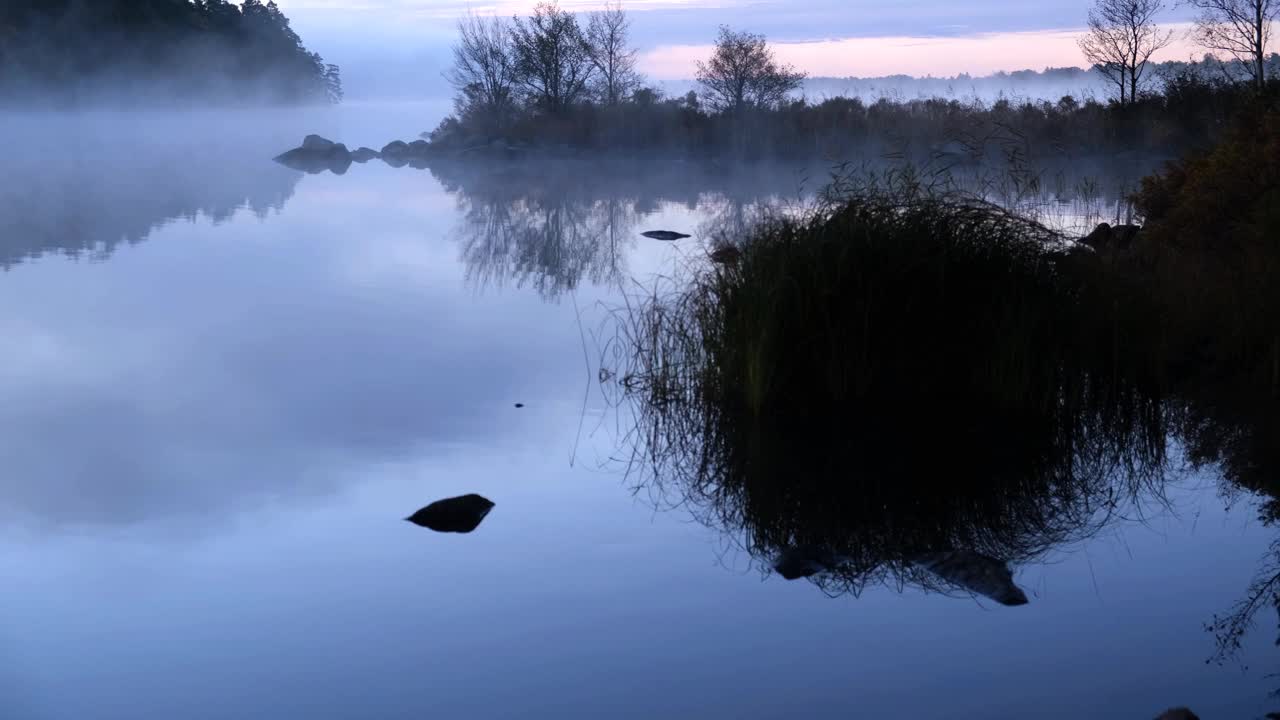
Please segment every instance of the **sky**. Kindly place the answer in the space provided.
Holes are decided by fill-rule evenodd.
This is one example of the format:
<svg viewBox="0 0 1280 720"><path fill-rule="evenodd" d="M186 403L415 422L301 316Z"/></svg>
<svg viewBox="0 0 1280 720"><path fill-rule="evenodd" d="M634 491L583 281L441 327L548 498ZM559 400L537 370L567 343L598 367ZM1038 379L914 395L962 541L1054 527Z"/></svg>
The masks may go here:
<svg viewBox="0 0 1280 720"><path fill-rule="evenodd" d="M707 56L720 24L767 35L780 58L813 76L872 77L896 74L947 76L963 73L982 76L997 71L1085 65L1077 44L1091 0L895 0L622 0L632 18L634 43L641 50L641 69L653 80L673 81L692 77L696 61ZM507 16L527 13L536 0L277 0L307 44L364 82L392 82L435 87L446 64L457 19L469 12ZM1190 11L1174 7L1162 19L1175 33L1176 41L1157 59L1190 59L1203 53L1185 38ZM600 7L602 0L560 0L562 8L586 12ZM382 68L382 79L371 77L373 67Z"/></svg>

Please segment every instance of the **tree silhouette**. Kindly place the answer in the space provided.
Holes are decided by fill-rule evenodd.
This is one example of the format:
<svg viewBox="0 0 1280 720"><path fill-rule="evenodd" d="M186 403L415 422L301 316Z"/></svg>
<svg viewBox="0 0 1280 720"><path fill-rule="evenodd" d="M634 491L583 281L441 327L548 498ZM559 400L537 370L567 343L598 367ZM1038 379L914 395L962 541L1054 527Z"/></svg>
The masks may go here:
<svg viewBox="0 0 1280 720"><path fill-rule="evenodd" d="M772 108L781 104L788 94L797 89L805 78L805 74L777 62L763 35L734 31L726 26L721 26L714 53L709 61L698 63L696 79L703 89L703 99L714 109L738 112L748 107Z"/></svg>
<svg viewBox="0 0 1280 720"><path fill-rule="evenodd" d="M1172 31L1163 31L1154 23L1154 17L1165 8L1163 0L1098 0L1088 16L1088 33L1078 42L1085 56L1101 74L1118 87L1119 101L1123 104L1136 101L1150 60L1154 53L1169 45L1172 39Z"/></svg>
<svg viewBox="0 0 1280 720"><path fill-rule="evenodd" d="M595 71L592 50L574 14L560 8L557 4L542 2L537 5L529 17L515 19L512 33L516 62L521 82L536 104L548 112L559 113L585 97Z"/></svg>
<svg viewBox="0 0 1280 720"><path fill-rule="evenodd" d="M1210 49L1225 52L1246 65L1257 87L1261 90L1266 84L1267 73L1266 50L1271 37L1273 23L1280 14L1280 0L1189 0L1191 5L1199 9L1201 14L1196 23L1196 34L1201 44Z"/></svg>

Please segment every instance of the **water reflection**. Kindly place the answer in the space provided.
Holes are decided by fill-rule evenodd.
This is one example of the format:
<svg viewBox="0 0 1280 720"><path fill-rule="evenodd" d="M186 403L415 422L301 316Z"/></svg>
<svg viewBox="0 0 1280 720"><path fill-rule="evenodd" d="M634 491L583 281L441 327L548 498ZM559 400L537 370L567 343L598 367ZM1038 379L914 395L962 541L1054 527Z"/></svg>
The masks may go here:
<svg viewBox="0 0 1280 720"><path fill-rule="evenodd" d="M469 280L478 287L532 287L548 300L575 288L583 281L616 287L629 278L628 255L641 242L653 242L642 237L640 222L666 205L677 204L704 215L716 208L777 205L782 194L799 190L793 172L782 168L753 168L739 172L713 166L661 161L568 161L488 165L441 163L432 166L431 173L456 197L463 219L456 233Z"/></svg>
<svg viewBox="0 0 1280 720"><path fill-rule="evenodd" d="M446 190L456 196L462 220L455 232L470 281L477 287L532 287L549 300L585 282L618 287L631 277L627 256L655 229L641 224L666 207L679 206L696 215L690 227L661 228L668 233L657 241L694 234L693 243L709 254L729 247L763 217L804 210L835 176L904 172L901 166L880 160L861 165L757 166L736 167L670 160L566 160L480 163L436 162L429 169ZM1055 228L1082 235L1101 221L1121 222L1131 217L1126 198L1153 159L1117 164L1094 158L1037 169L922 167L908 171L922 182L939 187L956 188L1017 210Z"/></svg>
<svg viewBox="0 0 1280 720"><path fill-rule="evenodd" d="M701 266L651 295L632 298L617 314L603 358L602 382L633 430L622 439L632 479L658 506L686 510L744 551L761 572L811 583L830 596L860 596L871 586L970 596L1012 606L1035 602L1014 579L1019 570L1081 547L1103 531L1143 520L1188 466L1217 481L1224 493L1260 503L1263 522L1275 525L1280 494L1280 423L1273 391L1251 384L1248 372L1224 377L1173 353L1149 302L1132 284L1064 261L1045 229L982 205L906 201L872 194L863 203L832 210L813 226L766 225L734 268ZM1280 610L1280 549L1274 544L1238 603L1205 624L1217 642L1217 660L1233 660L1260 611Z"/></svg>
<svg viewBox="0 0 1280 720"><path fill-rule="evenodd" d="M1239 397L1219 387L1216 393L1197 392L1197 402L1190 402L1180 408L1179 436L1186 447L1189 460L1200 467L1211 468L1222 476L1224 494L1229 502L1257 501L1258 519L1268 528L1280 530L1280 413L1273 400L1262 397ZM1214 661L1225 663L1234 660L1242 650L1247 634L1256 626L1259 613L1273 610L1280 619L1280 536L1280 531L1268 550L1261 558L1253 580L1233 605L1211 619L1205 629L1214 635L1216 646ZM1280 623L1278 619L1276 644L1280 646Z"/></svg>
<svg viewBox="0 0 1280 720"><path fill-rule="evenodd" d="M618 312L614 344L605 351L607 390L636 420L630 437L632 476L661 504L690 508L700 520L739 542L761 569L810 580L826 593L859 595L872 584L979 595L1010 606L1026 602L1008 570L1084 540L1159 496L1168 471L1169 413L1156 371L1143 351L1119 357L1116 333L1136 343L1147 320L1140 310L1106 311L1112 299L1084 298L1044 254L1054 237L1035 224L972 205L908 207L870 204L828 221L837 231L805 246L782 229L777 244L754 245L742 266L698 272ZM912 235L917 222L927 222L928 236Z"/></svg>
<svg viewBox="0 0 1280 720"><path fill-rule="evenodd" d="M1047 385L1085 411L1066 419L1019 401L987 414L988 394L948 395L936 385L887 394L874 406L827 407L783 434L778 422L732 428L733 450L711 457L741 481L733 493L668 485L670 503L689 499L699 516L743 541L763 570L794 548L811 579L763 587L709 567L704 532L634 506L611 478L565 467L583 384L579 335L568 309L520 292L461 294L462 272L490 266L491 282L555 292L644 278L646 255L673 247L638 235L658 226L697 235L674 246L697 262L716 229L748 222L801 185L790 169L766 174L668 168L641 179L635 169L602 165L596 170L533 169L513 181L496 168L436 170L456 196L443 198L431 178L360 166L341 178L304 178L287 211L261 224L242 211L221 226L177 223L150 233L158 240L101 268L46 262L3 278L11 312L0 320L13 349L4 368L2 526L19 530L5 569L14 600L5 634L17 662L0 663L0 686L15 690L17 716L162 715L231 702L240 713L358 715L373 698L382 717L410 717L419 709L423 677L435 678L434 700L447 714L499 717L518 705L553 717L582 686L596 689L577 715L606 715L620 704L646 718L718 701L732 717L784 715L810 697L800 713L978 717L991 703L986 677L1001 673L1024 692L1010 707L1034 709L1064 686L1125 682L1113 692L1146 709L1240 692L1241 681L1183 698L1131 679L1128 650L1178 624L1190 628L1151 671L1178 683L1201 678L1200 606L1187 599L1230 571L1178 584L1182 564L1152 562L1149 545L1099 571L1107 606L1095 605L1083 561L1053 568L1056 594L1043 593L1027 566L1137 512L1129 492L1168 465L1146 437L1181 421L1132 400L1082 392L1076 370ZM508 509L456 545L397 519L429 499L479 490ZM486 195L514 219L497 227L535 229L483 248L495 261L453 263L463 246L442 232ZM975 613L968 603L866 596L858 605L818 602L811 581L834 594L859 591L875 580L1010 605L1029 595L1030 606ZM480 701L465 690L496 670L516 684ZM1118 623L1126 647L1098 658L1096 632ZM1236 540L1195 538L1178 546L1196 559ZM166 522L205 536L192 544L144 531ZM1215 430L1204 434L1263 451L1266 439ZM824 474L863 486L823 491ZM265 688L229 700L227 683ZM243 151L254 172L277 168ZM619 676L646 679L630 690L617 686ZM1057 714L1089 715L1068 703ZM961 682L973 693L940 692ZM100 185L131 175L93 176Z"/></svg>
<svg viewBox="0 0 1280 720"><path fill-rule="evenodd" d="M157 227L176 220L192 220L201 215L221 224L243 208L260 218L280 209L293 195L301 175L272 163L265 163L246 151L242 136L230 136L224 131L208 133L202 123L131 123L126 119L77 121L67 116L6 117L6 131L14 134L4 154L8 180L0 187L0 267L7 269L27 260L51 254L101 261L111 256L119 246L144 242Z"/></svg>

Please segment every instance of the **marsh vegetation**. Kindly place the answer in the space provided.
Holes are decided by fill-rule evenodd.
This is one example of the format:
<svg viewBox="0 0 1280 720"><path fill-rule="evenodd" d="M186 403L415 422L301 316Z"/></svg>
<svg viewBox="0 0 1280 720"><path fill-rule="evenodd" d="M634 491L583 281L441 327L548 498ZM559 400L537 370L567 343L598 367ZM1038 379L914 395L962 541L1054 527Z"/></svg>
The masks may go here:
<svg viewBox="0 0 1280 720"><path fill-rule="evenodd" d="M762 568L808 578L828 593L859 593L872 584L963 592L925 570L918 558L939 552L973 553L1017 566L1071 546L1117 521L1137 521L1188 468L1211 471L1228 495L1244 492L1280 497L1276 320L1280 300L1271 290L1277 256L1275 110L1264 103L1243 117L1222 143L1148 178L1134 203L1146 225L1129 244L1089 248L1034 220L970 194L927 187L907 175L839 179L805 213L767 216L733 239L736 252L728 262L698 261L617 309L605 332L602 379L619 407L635 420L623 453L636 488L661 505L685 507L738 542ZM1259 608L1280 605L1280 582L1270 559L1238 607L1209 623L1223 660L1236 648ZM1274 499L1263 518L1275 523Z"/></svg>

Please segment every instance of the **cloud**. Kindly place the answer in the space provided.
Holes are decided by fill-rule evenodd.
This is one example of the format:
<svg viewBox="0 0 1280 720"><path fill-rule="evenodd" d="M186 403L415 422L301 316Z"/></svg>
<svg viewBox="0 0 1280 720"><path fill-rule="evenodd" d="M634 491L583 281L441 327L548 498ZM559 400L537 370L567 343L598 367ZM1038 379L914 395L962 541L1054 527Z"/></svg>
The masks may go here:
<svg viewBox="0 0 1280 720"><path fill-rule="evenodd" d="M815 41L774 43L776 56L813 76L858 77L875 77L895 74L947 76L963 73L986 75L994 72L1051 67L1086 66L1086 62L1077 45L1082 29L1059 29L1035 31L972 34L956 36L912 36L854 37ZM663 46L644 53L641 59L642 70L658 80L686 79L692 76L697 62L709 56L712 50L711 44ZM1172 26L1178 40L1157 56L1156 60L1189 58L1202 53L1185 39L1187 25Z"/></svg>

